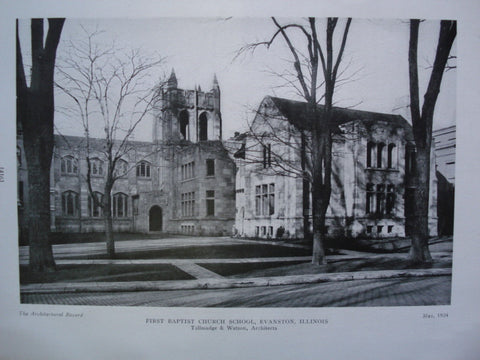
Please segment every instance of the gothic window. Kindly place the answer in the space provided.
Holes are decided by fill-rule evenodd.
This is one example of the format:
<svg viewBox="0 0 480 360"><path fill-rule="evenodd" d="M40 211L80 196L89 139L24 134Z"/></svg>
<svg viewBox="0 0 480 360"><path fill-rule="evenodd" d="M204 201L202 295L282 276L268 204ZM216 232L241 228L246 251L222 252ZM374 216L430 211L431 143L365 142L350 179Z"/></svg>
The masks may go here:
<svg viewBox="0 0 480 360"><path fill-rule="evenodd" d="M63 216L77 216L79 212L79 197L78 193L69 190L62 193L62 212Z"/></svg>
<svg viewBox="0 0 480 360"><path fill-rule="evenodd" d="M372 142L368 142L367 147L367 166L368 168L373 167L373 159L376 157L374 156L376 144Z"/></svg>
<svg viewBox="0 0 480 360"><path fill-rule="evenodd" d="M206 162L206 176L214 176L215 174L215 160L213 159L207 159Z"/></svg>
<svg viewBox="0 0 480 360"><path fill-rule="evenodd" d="M207 190L206 193L206 210L207 216L214 216L215 214L215 191L213 190Z"/></svg>
<svg viewBox="0 0 480 360"><path fill-rule="evenodd" d="M91 174L94 176L103 176L103 168L104 164L103 161L98 158L94 158L90 160L91 170Z"/></svg>
<svg viewBox="0 0 480 360"><path fill-rule="evenodd" d="M199 120L199 141L204 141L208 140L208 121L207 114L204 112L200 115Z"/></svg>
<svg viewBox="0 0 480 360"><path fill-rule="evenodd" d="M151 175L150 168L150 163L149 163L145 161L141 161L141 162L137 164L136 171L136 176L142 178L150 178L150 173Z"/></svg>
<svg viewBox="0 0 480 360"><path fill-rule="evenodd" d="M102 204L103 202L103 196L104 195L99 192L94 192L93 195L94 196L96 201L95 202L91 195L88 198L88 208L89 216L92 217L99 217L103 216Z"/></svg>
<svg viewBox="0 0 480 360"><path fill-rule="evenodd" d="M185 111L181 111L179 115L179 120L180 132L185 140L190 140L189 135L189 115L188 111L184 110Z"/></svg>
<svg viewBox="0 0 480 360"><path fill-rule="evenodd" d="M128 215L128 197L126 194L122 193L117 193L113 195L112 203L113 207L113 216L117 218L127 217Z"/></svg>
<svg viewBox="0 0 480 360"><path fill-rule="evenodd" d="M396 145L392 143L388 145L387 167L388 169L392 169L396 168L396 160L397 158Z"/></svg>
<svg viewBox="0 0 480 360"><path fill-rule="evenodd" d="M78 172L78 164L76 159L72 156L69 155L64 157L61 160L61 173L64 174L77 174Z"/></svg>
<svg viewBox="0 0 480 360"><path fill-rule="evenodd" d="M384 152L385 148L385 144L384 143L380 143L378 144L377 145L377 168L382 168L383 164Z"/></svg>

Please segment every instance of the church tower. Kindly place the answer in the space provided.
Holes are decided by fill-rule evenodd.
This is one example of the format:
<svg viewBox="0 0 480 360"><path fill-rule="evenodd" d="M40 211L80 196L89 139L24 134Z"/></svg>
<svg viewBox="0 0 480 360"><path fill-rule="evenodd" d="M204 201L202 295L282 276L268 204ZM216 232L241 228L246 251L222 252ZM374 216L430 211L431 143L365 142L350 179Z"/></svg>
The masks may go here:
<svg viewBox="0 0 480 360"><path fill-rule="evenodd" d="M209 92L202 91L199 85L193 90L178 89L178 82L173 68L171 74L164 88L160 90L160 97L158 109L154 119L153 130L153 143L160 143L182 142L187 141L194 143L205 141L217 141L221 140L222 134L222 127L220 101L220 88L215 74L214 76L212 88Z"/></svg>

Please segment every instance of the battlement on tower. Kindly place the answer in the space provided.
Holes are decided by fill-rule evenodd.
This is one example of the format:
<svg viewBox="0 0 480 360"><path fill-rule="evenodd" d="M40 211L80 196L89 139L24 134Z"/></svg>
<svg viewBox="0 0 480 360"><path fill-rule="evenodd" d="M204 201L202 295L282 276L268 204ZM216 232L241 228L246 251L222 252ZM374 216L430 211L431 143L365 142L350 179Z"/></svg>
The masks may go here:
<svg viewBox="0 0 480 360"><path fill-rule="evenodd" d="M201 90L199 86L192 90L179 89L174 69L170 76L165 87L161 89L160 104L158 104L153 127L153 143L187 141L193 143L204 141L216 141L221 140L222 134L222 122L220 106L220 88L216 76L214 76L212 89L206 92Z"/></svg>

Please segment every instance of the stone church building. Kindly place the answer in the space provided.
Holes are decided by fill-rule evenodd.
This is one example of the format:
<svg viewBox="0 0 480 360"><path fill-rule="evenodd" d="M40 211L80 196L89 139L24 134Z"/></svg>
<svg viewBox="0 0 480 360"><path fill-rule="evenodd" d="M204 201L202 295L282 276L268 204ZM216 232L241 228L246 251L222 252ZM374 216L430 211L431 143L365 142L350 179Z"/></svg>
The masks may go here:
<svg viewBox="0 0 480 360"><path fill-rule="evenodd" d="M222 123L219 85L215 76L211 91L179 89L173 70L166 87L162 89L161 98L154 116L151 142L130 141L130 148L115 167L120 177L115 183L111 196L114 231L145 232L160 231L201 235L231 235L235 214L234 193L235 165L222 144ZM87 168L86 139L82 137L56 135L51 170L51 229L58 232L85 232L102 231L104 227L102 208L96 207L88 190L86 179ZM107 163L102 152L105 142L101 139L90 139L90 156L92 167L92 185L96 198L102 198ZM27 176L20 129L17 139L19 217L20 233L26 225L25 217L28 213L28 199Z"/></svg>
<svg viewBox="0 0 480 360"><path fill-rule="evenodd" d="M405 237L405 219L410 214L412 162L415 155L411 125L402 116L338 108L334 108L334 120L332 172L332 192L326 220L327 236L347 238L366 237ZM302 168L302 148L309 149L308 135L311 129L306 120L306 103L268 96L263 99L247 134L238 134L232 143L236 145L235 159L237 164L236 185L236 209L235 232L238 236L271 238L275 237L298 238L303 237L305 224L311 228L311 206L310 191L304 192L303 170L308 169L308 155ZM432 153L432 167L430 205L430 233L437 235L435 161Z"/></svg>

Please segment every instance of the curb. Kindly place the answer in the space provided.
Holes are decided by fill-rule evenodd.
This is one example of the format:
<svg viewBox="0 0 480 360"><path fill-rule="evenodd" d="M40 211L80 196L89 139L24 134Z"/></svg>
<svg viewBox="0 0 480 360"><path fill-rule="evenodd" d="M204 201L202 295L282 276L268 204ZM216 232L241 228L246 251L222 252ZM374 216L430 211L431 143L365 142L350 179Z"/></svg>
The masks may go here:
<svg viewBox="0 0 480 360"><path fill-rule="evenodd" d="M408 278L413 277L446 276L452 274L452 270L448 268L442 268L440 269L415 269L401 270L367 271L335 273L326 273L311 275L295 275L271 277L246 278L240 279L217 278L196 280L164 281L113 282L89 282L67 283L49 283L20 285L20 294L70 293L81 292L122 292L145 291L187 290L210 289L221 289L251 287L307 284L327 282L360 280L375 279Z"/></svg>

